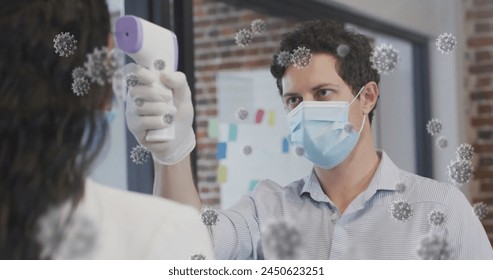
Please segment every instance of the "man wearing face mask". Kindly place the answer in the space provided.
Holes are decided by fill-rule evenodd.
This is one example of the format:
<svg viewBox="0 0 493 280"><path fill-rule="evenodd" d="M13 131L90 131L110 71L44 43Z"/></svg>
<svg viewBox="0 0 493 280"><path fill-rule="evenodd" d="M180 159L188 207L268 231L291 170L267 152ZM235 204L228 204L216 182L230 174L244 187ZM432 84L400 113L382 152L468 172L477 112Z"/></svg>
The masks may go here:
<svg viewBox="0 0 493 280"><path fill-rule="evenodd" d="M315 164L311 174L286 186L281 186L270 180L261 181L254 190L229 209L219 211L219 222L211 227L216 258L225 259L493 259L492 249L481 223L474 215L471 206L462 193L452 186L400 170L383 151L377 151L372 139L371 121L379 96L379 74L372 67L369 59L372 51L368 38L347 30L340 24L329 21L314 21L305 23L283 37L279 51L291 53L298 47L305 47L311 50L312 56L310 63L301 69L292 65L280 65L275 54L271 68L288 114L289 133L288 138L291 144L304 149L304 156ZM190 92L183 76L164 72L161 81L173 89L177 114L175 119L177 127L184 124L189 126L187 132L177 136L177 140L152 147L145 140L145 129L151 127L143 116L153 116L152 112L136 114L132 98L145 97L151 102L158 93L149 88L134 92L130 89L127 111L130 129L142 145L151 147L156 168L155 189L163 196L201 208L200 200L191 178L189 152L195 143L190 122L192 114L181 114L182 108L190 108ZM342 57L337 51L339 45L346 45L350 51ZM175 147L171 153L169 147Z"/></svg>

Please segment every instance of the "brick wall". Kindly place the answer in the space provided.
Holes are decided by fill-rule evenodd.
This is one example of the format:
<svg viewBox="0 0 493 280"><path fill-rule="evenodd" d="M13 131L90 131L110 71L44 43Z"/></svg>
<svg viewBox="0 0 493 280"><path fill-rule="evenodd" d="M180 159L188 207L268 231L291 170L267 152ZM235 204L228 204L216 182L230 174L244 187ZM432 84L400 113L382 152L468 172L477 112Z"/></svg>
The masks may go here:
<svg viewBox="0 0 493 280"><path fill-rule="evenodd" d="M466 50L465 57L465 81L468 106L469 110L467 113L469 126L467 130L468 137L467 141L473 145L476 151L474 159L474 178L471 184L471 197L473 203L481 201L488 204L490 214L482 222L493 245L493 78L493 0L463 0L465 19Z"/></svg>
<svg viewBox="0 0 493 280"><path fill-rule="evenodd" d="M241 9L217 0L193 0L194 12L194 21L196 97L196 129L198 160L197 165L198 185L200 196L204 205L218 207L220 203L220 191L217 176L218 161L216 157L217 140L208 137L208 120L217 117L216 72L229 69L233 70L269 68L273 54L277 51L281 36L295 25L294 21L269 16L246 9ZM267 30L264 34L255 37L250 45L244 48L236 45L235 40L235 33L240 29L250 27L250 22L258 18L264 19L267 24Z"/></svg>

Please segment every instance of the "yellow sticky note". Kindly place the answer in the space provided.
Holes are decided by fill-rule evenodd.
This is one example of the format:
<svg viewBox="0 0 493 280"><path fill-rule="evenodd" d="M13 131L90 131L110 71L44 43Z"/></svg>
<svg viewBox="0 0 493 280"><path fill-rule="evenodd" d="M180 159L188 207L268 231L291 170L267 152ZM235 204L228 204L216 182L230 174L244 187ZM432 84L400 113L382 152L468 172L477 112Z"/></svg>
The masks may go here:
<svg viewBox="0 0 493 280"><path fill-rule="evenodd" d="M219 165L217 173L217 180L219 184L227 182L227 167L223 165Z"/></svg>
<svg viewBox="0 0 493 280"><path fill-rule="evenodd" d="M273 127L274 125L275 127L276 119L276 111L270 111L268 114L268 125Z"/></svg>

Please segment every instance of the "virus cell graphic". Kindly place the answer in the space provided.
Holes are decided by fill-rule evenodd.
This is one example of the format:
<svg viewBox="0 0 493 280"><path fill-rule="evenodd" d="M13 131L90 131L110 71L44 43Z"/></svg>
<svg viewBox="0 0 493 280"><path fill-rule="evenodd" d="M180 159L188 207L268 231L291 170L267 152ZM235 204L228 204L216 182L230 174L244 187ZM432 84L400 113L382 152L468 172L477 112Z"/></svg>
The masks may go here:
<svg viewBox="0 0 493 280"><path fill-rule="evenodd" d="M217 221L219 220L218 218L218 214L216 210L211 208L205 208L207 209L202 209L200 214L202 223L207 226L212 226L216 225Z"/></svg>
<svg viewBox="0 0 493 280"><path fill-rule="evenodd" d="M67 206L66 202L60 206L56 207L50 207L46 213L42 215L38 221L38 232L36 238L38 243L42 245L42 249L40 253L41 258L54 258L54 255L59 247L64 235L64 231L63 222L66 218L62 214Z"/></svg>
<svg viewBox="0 0 493 280"><path fill-rule="evenodd" d="M107 48L104 50L108 53L108 57L107 64L110 72L113 74L119 69L123 67L125 56L125 54L120 50L116 48L111 49L109 52Z"/></svg>
<svg viewBox="0 0 493 280"><path fill-rule="evenodd" d="M80 78L85 78L87 77L85 71L83 67L77 67L75 68L74 68L71 75L74 80Z"/></svg>
<svg viewBox="0 0 493 280"><path fill-rule="evenodd" d="M88 257L90 253L94 250L96 246L97 236L97 228L93 220L88 216L82 215L80 214L73 217L70 225L71 229L66 239L67 246L61 248L59 254L59 258L64 259L83 259Z"/></svg>
<svg viewBox="0 0 493 280"><path fill-rule="evenodd" d="M251 42L253 38L252 34L249 30L245 29L240 29L235 35L235 40L237 45L241 47L245 47L249 45Z"/></svg>
<svg viewBox="0 0 493 280"><path fill-rule="evenodd" d="M91 54L87 54L87 59L84 65L86 72L87 76L91 78L91 82L96 83L102 86L108 83L111 83L113 75L121 65L120 53L116 51L109 52L105 46L101 48L95 48Z"/></svg>
<svg viewBox="0 0 493 280"><path fill-rule="evenodd" d="M85 78L76 78L78 79L74 79L72 83L72 92L78 96L82 96L87 95L90 89L90 82Z"/></svg>
<svg viewBox="0 0 493 280"><path fill-rule="evenodd" d="M150 155L150 153L144 146L140 145L135 145L137 146L133 147L130 153L130 157L135 164L141 165L145 163L149 159Z"/></svg>
<svg viewBox="0 0 493 280"><path fill-rule="evenodd" d="M343 128L344 132L348 133L348 134L352 132L353 132L353 128L352 124L348 123L346 123Z"/></svg>
<svg viewBox="0 0 493 280"><path fill-rule="evenodd" d="M282 51L278 53L276 58L276 62L279 66L284 67L288 66L290 64L291 60L291 54L287 51Z"/></svg>
<svg viewBox="0 0 493 280"><path fill-rule="evenodd" d="M444 136L439 136L441 137L437 138L436 142L436 146L439 148L444 149L448 146L448 139Z"/></svg>
<svg viewBox="0 0 493 280"><path fill-rule="evenodd" d="M310 49L309 49L305 47L298 47L292 52L291 57L291 62L296 68L300 69L305 67L311 62L312 56Z"/></svg>
<svg viewBox="0 0 493 280"><path fill-rule="evenodd" d="M472 178L473 172L473 166L470 160L452 160L447 167L447 174L451 182L458 185L467 183Z"/></svg>
<svg viewBox="0 0 493 280"><path fill-rule="evenodd" d="M406 185L402 182L397 182L395 185L395 190L399 193L404 193L406 189Z"/></svg>
<svg viewBox="0 0 493 280"><path fill-rule="evenodd" d="M269 259L275 259L282 260L295 259L299 258L301 243L301 234L294 224L282 219L269 223L262 227L261 232L261 238L263 249Z"/></svg>
<svg viewBox="0 0 493 280"><path fill-rule="evenodd" d="M127 87L131 88L137 86L139 82L139 80L138 76L134 73L130 73L125 76L125 80L127 85Z"/></svg>
<svg viewBox="0 0 493 280"><path fill-rule="evenodd" d="M300 147L296 147L295 150L296 155L301 156L305 155L304 154L304 148Z"/></svg>
<svg viewBox="0 0 493 280"><path fill-rule="evenodd" d="M420 245L419 249L417 251L418 256L423 260L446 260L450 259L450 249L447 241L442 237L434 235L432 236L423 238Z"/></svg>
<svg viewBox="0 0 493 280"><path fill-rule="evenodd" d="M169 113L167 113L163 116L163 120L165 124L170 125L173 123L174 119L174 115Z"/></svg>
<svg viewBox="0 0 493 280"><path fill-rule="evenodd" d="M460 145L459 146L456 150L456 154L458 159L463 160L471 160L474 154L474 149L471 145L467 143L464 143Z"/></svg>
<svg viewBox="0 0 493 280"><path fill-rule="evenodd" d="M236 111L236 115L237 119L242 120L243 120L247 119L248 115L248 111L244 108L240 108Z"/></svg>
<svg viewBox="0 0 493 280"><path fill-rule="evenodd" d="M193 254L190 256L190 260L206 260L205 256L203 254L199 253L195 254Z"/></svg>
<svg viewBox="0 0 493 280"><path fill-rule="evenodd" d="M154 69L160 71L165 69L166 65L165 61L161 59L156 59L155 61L154 59L153 65Z"/></svg>
<svg viewBox="0 0 493 280"><path fill-rule="evenodd" d="M438 227L444 226L443 225L445 221L445 216L444 212L438 210L434 210L430 212L429 216L429 220L431 224L432 225Z"/></svg>
<svg viewBox="0 0 493 280"><path fill-rule="evenodd" d="M144 103L144 102L143 98L139 97L135 99L134 102L137 107L141 107Z"/></svg>
<svg viewBox="0 0 493 280"><path fill-rule="evenodd" d="M392 47L392 45L383 44L374 48L370 57L370 61L372 65L372 68L377 69L378 73L385 74L389 74L393 72L397 68L400 61L400 57L397 50Z"/></svg>
<svg viewBox="0 0 493 280"><path fill-rule="evenodd" d="M36 237L37 240L42 246L40 257L44 259L48 258L57 259L76 259L87 258L88 254L96 247L97 235L97 229L94 224L93 220L81 213L74 215L70 215L72 205L69 203L63 203L62 205L51 208L39 219L38 224L39 231Z"/></svg>
<svg viewBox="0 0 493 280"><path fill-rule="evenodd" d="M53 39L55 51L55 53L57 53L61 56L67 57L75 53L75 52L77 48L77 40L75 40L73 35L72 35L68 32L63 32L57 35L56 35L54 39Z"/></svg>
<svg viewBox="0 0 493 280"><path fill-rule="evenodd" d="M441 132L442 128L442 124L440 120L435 118L428 121L426 128L427 128L427 132L432 136L438 135Z"/></svg>
<svg viewBox="0 0 493 280"><path fill-rule="evenodd" d="M451 34L447 33L441 33L437 38L435 42L437 49L438 50L443 54L447 54L451 52L455 47L457 43L456 37Z"/></svg>
<svg viewBox="0 0 493 280"><path fill-rule="evenodd" d="M243 154L246 155L250 155L252 152L253 151L251 146L247 145L245 145L242 149Z"/></svg>
<svg viewBox="0 0 493 280"><path fill-rule="evenodd" d="M474 204L473 205L473 214L477 216L479 220L485 219L488 213L487 205L483 202L478 202Z"/></svg>
<svg viewBox="0 0 493 280"><path fill-rule="evenodd" d="M254 35L259 35L266 31L267 27L267 26L264 20L262 19L256 19L251 22L251 30Z"/></svg>
<svg viewBox="0 0 493 280"><path fill-rule="evenodd" d="M123 71L124 70L120 69L113 74L112 81L112 86L113 92L117 100L124 100L126 95L126 89L125 91L126 85L126 81L125 83Z"/></svg>
<svg viewBox="0 0 493 280"><path fill-rule="evenodd" d="M397 201L393 202L389 210L391 212L391 216L397 221L403 222L410 218L413 214L413 210L410 204L407 202L400 200L401 201Z"/></svg>
<svg viewBox="0 0 493 280"><path fill-rule="evenodd" d="M344 44L340 44L337 48L336 51L337 55L342 58L346 57L350 50L350 47L348 45Z"/></svg>

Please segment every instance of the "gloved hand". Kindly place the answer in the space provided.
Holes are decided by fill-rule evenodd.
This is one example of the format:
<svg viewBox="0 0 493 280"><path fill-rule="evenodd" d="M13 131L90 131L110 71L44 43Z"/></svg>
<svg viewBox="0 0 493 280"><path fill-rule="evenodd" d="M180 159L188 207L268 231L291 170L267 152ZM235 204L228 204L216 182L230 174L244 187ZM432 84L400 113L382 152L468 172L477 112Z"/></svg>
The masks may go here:
<svg viewBox="0 0 493 280"><path fill-rule="evenodd" d="M180 72L161 71L158 75L141 66L132 63L124 66L124 74L133 73L137 75L139 82L135 87L129 88L126 100L126 118L128 127L140 144L148 149L152 154L154 161L166 165L172 165L180 161L192 151L196 144L194 132L192 128L193 116L194 115L190 89L187 83L185 75ZM164 116L171 114L173 117L175 132L175 139L161 142L153 142L145 141L147 130L161 129L170 126L164 121ZM173 92L164 89L155 83L158 78L165 85Z"/></svg>

